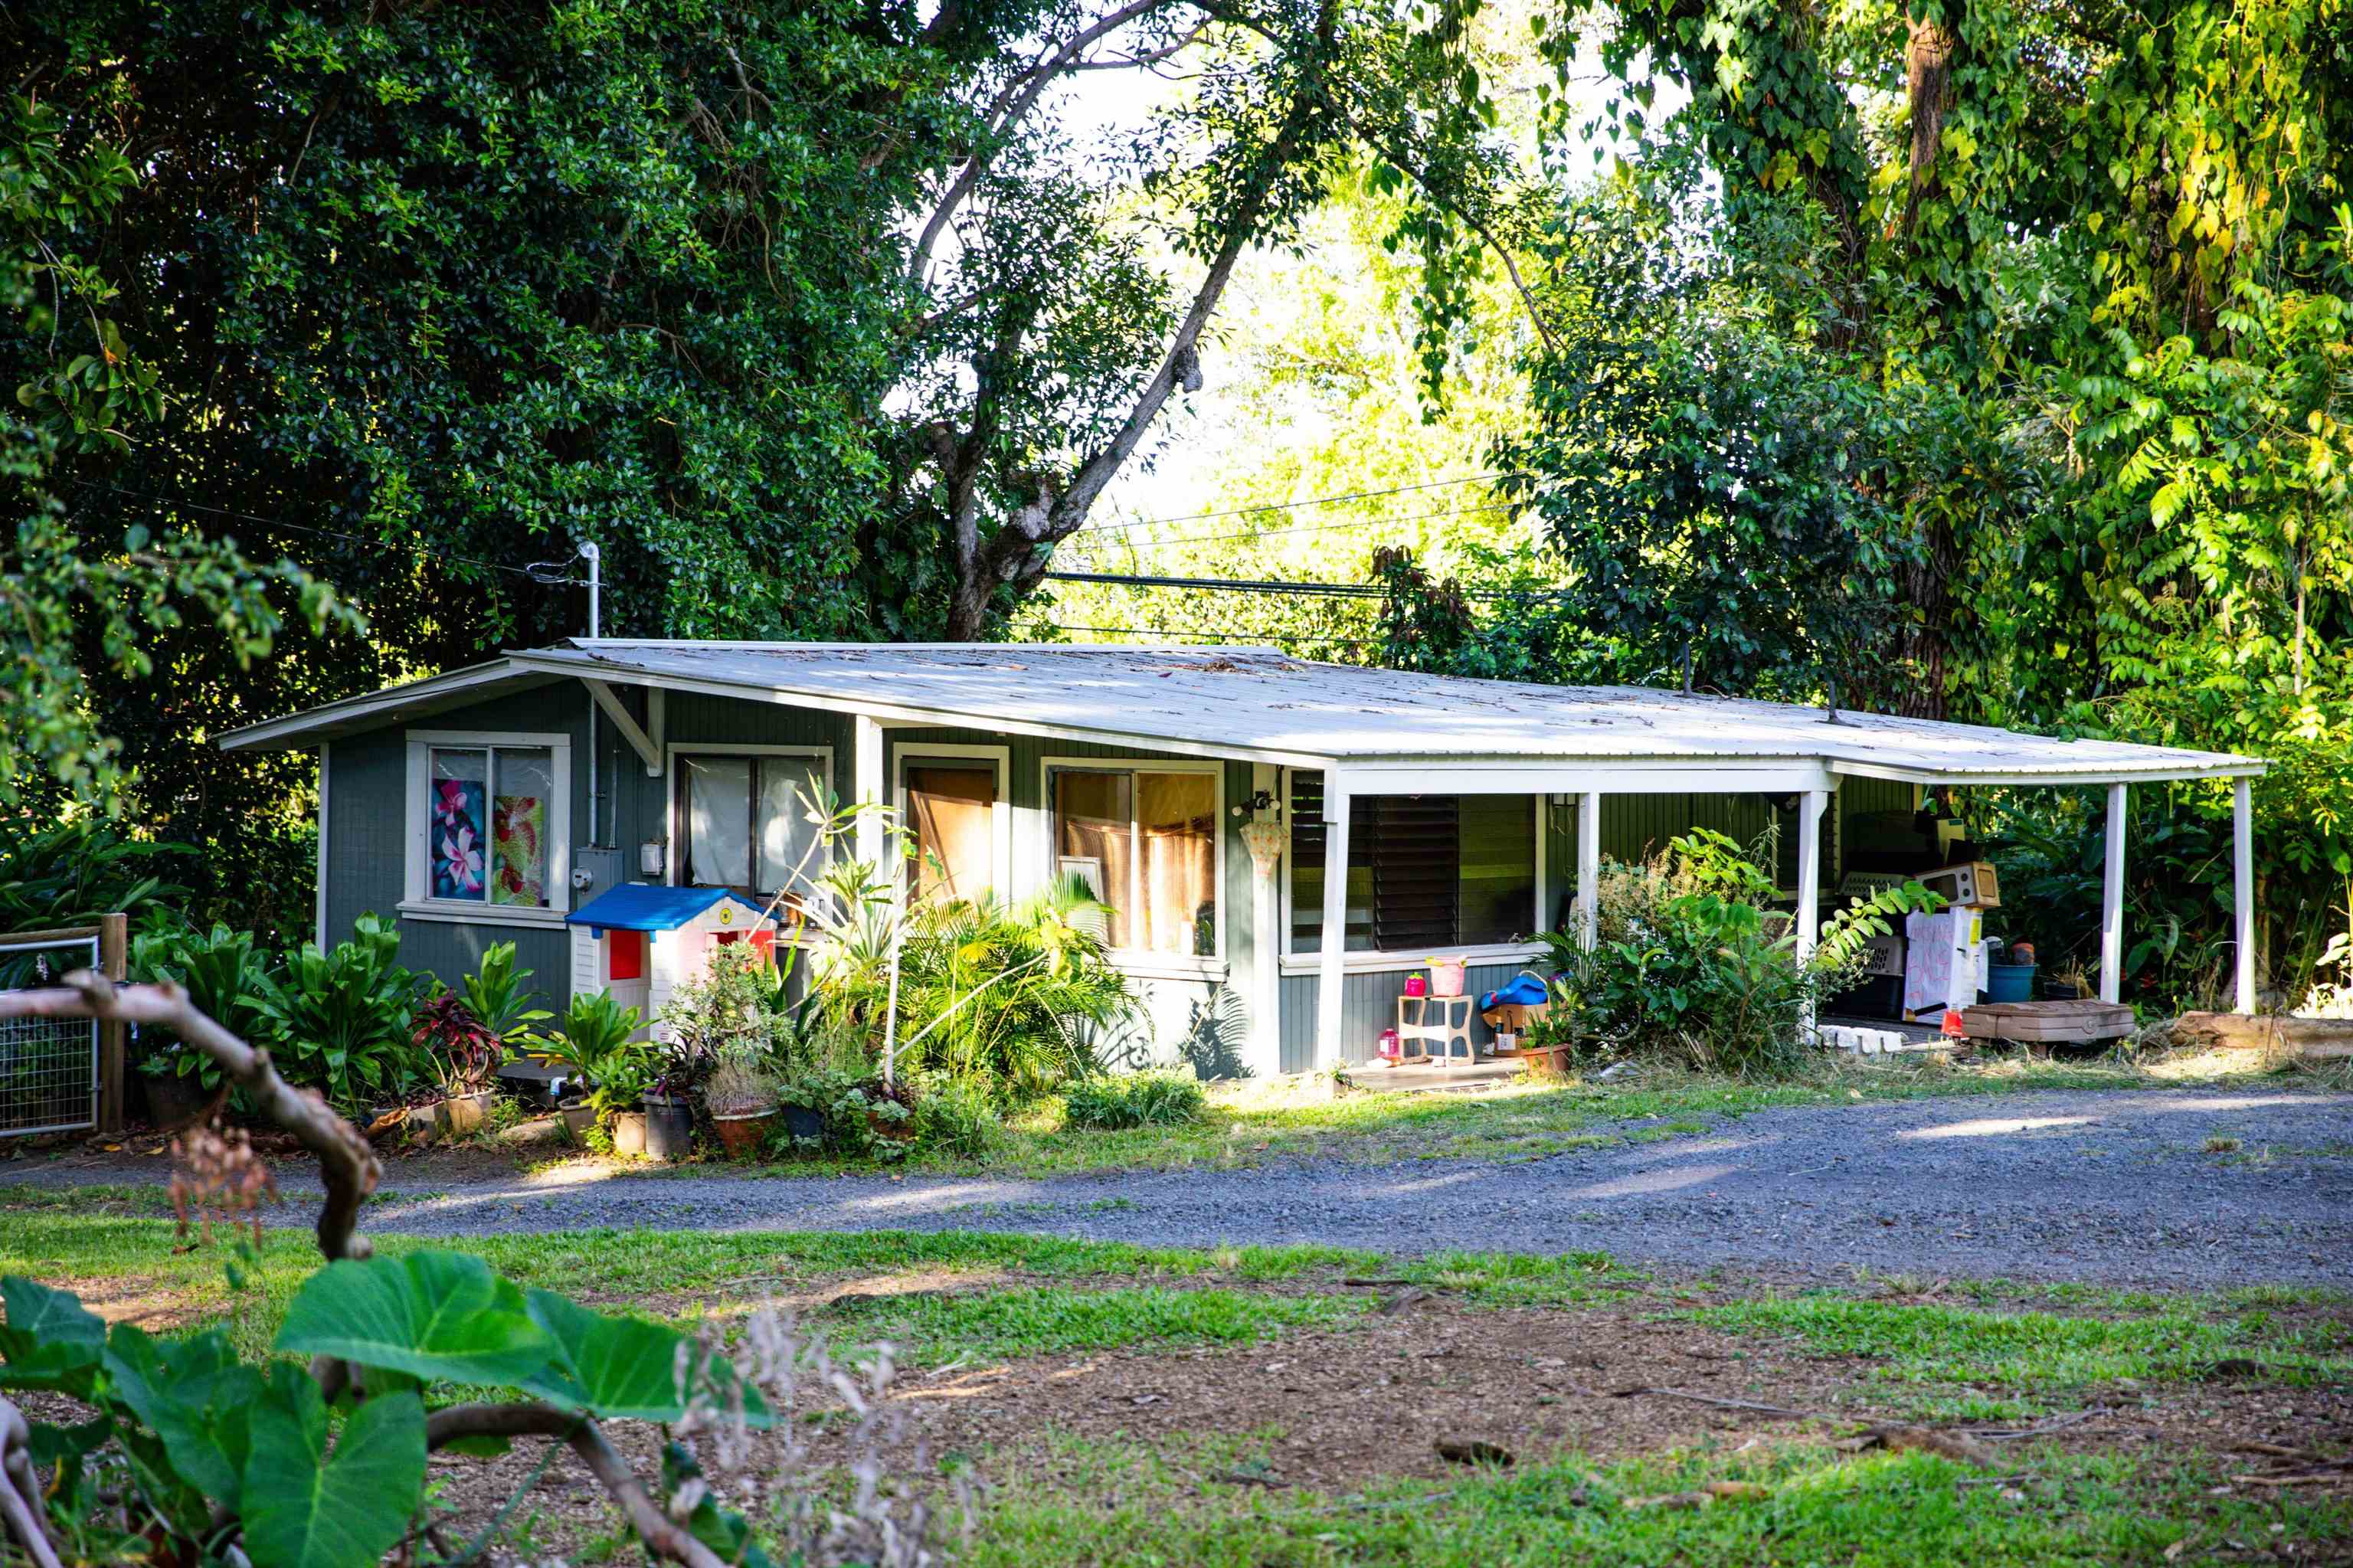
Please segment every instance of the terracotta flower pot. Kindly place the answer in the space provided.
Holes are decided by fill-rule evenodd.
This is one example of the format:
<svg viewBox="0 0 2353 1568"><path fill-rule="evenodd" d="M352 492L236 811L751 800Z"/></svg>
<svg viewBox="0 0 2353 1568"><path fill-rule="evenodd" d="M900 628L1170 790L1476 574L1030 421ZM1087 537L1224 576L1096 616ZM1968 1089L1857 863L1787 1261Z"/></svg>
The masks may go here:
<svg viewBox="0 0 2353 1568"><path fill-rule="evenodd" d="M449 1097L435 1107L437 1126L445 1135L455 1136L475 1130L482 1125L495 1091L484 1090L470 1094Z"/></svg>
<svg viewBox="0 0 2353 1568"><path fill-rule="evenodd" d="M713 1114L712 1120L722 1145L729 1158L738 1160L754 1157L759 1153L771 1129L780 1118L775 1108L747 1114L729 1115Z"/></svg>
<svg viewBox="0 0 2353 1568"><path fill-rule="evenodd" d="M1557 1075L1567 1074L1568 1049L1566 1045L1533 1046L1522 1044L1516 1058L1524 1065L1525 1071L1532 1075Z"/></svg>

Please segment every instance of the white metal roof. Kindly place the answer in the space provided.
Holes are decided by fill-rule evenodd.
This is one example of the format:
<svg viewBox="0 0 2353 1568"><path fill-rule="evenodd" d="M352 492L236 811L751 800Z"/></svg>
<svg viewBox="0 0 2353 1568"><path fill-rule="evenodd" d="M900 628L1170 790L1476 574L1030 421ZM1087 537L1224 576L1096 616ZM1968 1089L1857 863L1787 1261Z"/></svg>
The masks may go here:
<svg viewBox="0 0 2353 1568"><path fill-rule="evenodd" d="M1953 723L1844 712L1829 723L1824 709L1640 688L1556 686L1440 676L1303 661L1271 649L1040 644L839 644L604 640L511 653L491 662L245 729L223 739L228 748L303 745L528 684L575 675L618 683L744 695L909 723L932 723L1285 762L1418 768L1579 765L1597 772L1641 765L1674 770L1812 763L1830 771L1939 782L2095 782L2261 773L2260 758L2088 739L2065 740Z"/></svg>

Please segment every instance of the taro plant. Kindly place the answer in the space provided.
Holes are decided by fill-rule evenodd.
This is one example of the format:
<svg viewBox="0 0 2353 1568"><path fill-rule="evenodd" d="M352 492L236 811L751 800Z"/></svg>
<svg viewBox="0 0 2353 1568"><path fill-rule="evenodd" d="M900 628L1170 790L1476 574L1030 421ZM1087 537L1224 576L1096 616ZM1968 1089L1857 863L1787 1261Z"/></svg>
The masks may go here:
<svg viewBox="0 0 2353 1568"><path fill-rule="evenodd" d="M769 1563L746 1519L724 1508L721 1497L757 1496L747 1476L705 1475L696 1446L710 1438L720 1469L740 1468L751 1429L797 1430L797 1390L838 1389L860 1415L849 1455L860 1493L839 1510L811 1509L812 1484L797 1498L769 1497L762 1511L786 1562L916 1565L935 1562L928 1509L883 1479L871 1415L884 1405L891 1351L880 1346L863 1389L765 1315L745 1324L740 1365L702 1340L639 1318L605 1315L543 1289L522 1289L474 1256L437 1251L378 1257L355 1226L381 1169L359 1130L280 1076L271 1059L195 1011L182 992L146 985L120 987L79 970L61 988L0 994L0 1016L90 1016L169 1027L200 1049L318 1160L325 1196L315 1230L325 1266L295 1291L264 1365L245 1361L221 1328L157 1340L132 1324L107 1325L70 1294L17 1276L0 1278L0 1391L40 1396L30 1412L0 1397L0 1553L44 1568L69 1560L249 1565L253 1568L368 1568L388 1557L448 1560L427 1478L432 1455L493 1456L522 1441L547 1446L524 1490L567 1446L607 1493L649 1556L700 1568ZM243 1141L216 1139L193 1154L201 1208L246 1209L266 1176ZM648 1477L606 1436L605 1422L635 1420L665 1428L659 1474Z"/></svg>
<svg viewBox="0 0 2353 1568"><path fill-rule="evenodd" d="M399 930L366 914L355 922L353 938L325 952L312 943L288 956L282 974L265 979L257 1004L259 1035L268 1043L288 1081L321 1088L341 1110L363 1111L378 1097L405 1095L421 1075L411 1036L420 985L418 978L398 964Z"/></svg>

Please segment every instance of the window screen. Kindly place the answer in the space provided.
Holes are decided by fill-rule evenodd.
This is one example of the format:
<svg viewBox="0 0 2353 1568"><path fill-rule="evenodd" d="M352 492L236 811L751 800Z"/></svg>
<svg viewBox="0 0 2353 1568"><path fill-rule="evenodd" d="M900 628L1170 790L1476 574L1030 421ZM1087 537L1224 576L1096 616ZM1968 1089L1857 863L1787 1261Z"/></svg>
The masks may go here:
<svg viewBox="0 0 2353 1568"><path fill-rule="evenodd" d="M1535 926L1535 800L1526 795L1426 796L1364 796L1352 799L1346 917L1346 949L1409 953L1439 948L1508 942L1529 935ZM1291 950L1320 951L1326 857L1322 774L1302 770L1293 775L1291 807Z"/></svg>

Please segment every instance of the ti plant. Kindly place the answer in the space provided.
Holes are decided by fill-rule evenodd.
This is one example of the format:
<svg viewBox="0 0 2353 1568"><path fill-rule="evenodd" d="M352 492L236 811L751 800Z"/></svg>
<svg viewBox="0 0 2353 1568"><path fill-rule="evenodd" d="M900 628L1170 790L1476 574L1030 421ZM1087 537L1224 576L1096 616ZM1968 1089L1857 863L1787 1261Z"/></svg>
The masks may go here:
<svg viewBox="0 0 2353 1568"><path fill-rule="evenodd" d="M109 1327L69 1294L19 1277L0 1280L0 1391L70 1396L91 1414L74 1425L33 1420L13 1401L0 1397L0 1529L10 1554L43 1568L139 1551L148 1561L274 1568L368 1568L412 1537L424 1515L428 1457L438 1450L480 1456L528 1438L568 1446L609 1494L651 1556L700 1568L768 1562L743 1519L719 1507L692 1455L693 1435L771 1425L763 1385L701 1341L663 1325L597 1312L543 1289L524 1290L472 1256L432 1251L380 1258L354 1225L381 1170L365 1139L315 1091L292 1088L260 1053L199 1012L175 982L118 988L100 975L77 970L62 987L0 995L0 1015L85 1016L168 1027L201 1052L319 1161L326 1194L316 1229L325 1266L298 1289L264 1365L243 1361L219 1329L161 1340L127 1323ZM660 1422L670 1430L659 1478L641 1478L604 1432L612 1420Z"/></svg>

